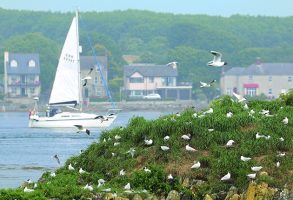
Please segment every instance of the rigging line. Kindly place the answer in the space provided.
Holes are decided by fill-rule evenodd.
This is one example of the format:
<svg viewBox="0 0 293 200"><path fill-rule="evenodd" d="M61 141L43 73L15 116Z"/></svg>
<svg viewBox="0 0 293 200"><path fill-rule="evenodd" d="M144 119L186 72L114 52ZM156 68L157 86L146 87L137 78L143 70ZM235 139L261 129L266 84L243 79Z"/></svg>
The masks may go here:
<svg viewBox="0 0 293 200"><path fill-rule="evenodd" d="M111 101L112 107L112 108L116 108L115 102L113 100L110 92L108 88L108 86L105 80L102 72L101 69L99 62L96 55L96 52L93 46L92 45L90 38L87 31L85 31L86 33L87 39L89 44L92 51L92 53L94 56L95 61L97 65L97 68L100 74L100 78L102 81L103 85L106 90L107 95L110 101ZM80 17L82 23L84 24L83 19Z"/></svg>

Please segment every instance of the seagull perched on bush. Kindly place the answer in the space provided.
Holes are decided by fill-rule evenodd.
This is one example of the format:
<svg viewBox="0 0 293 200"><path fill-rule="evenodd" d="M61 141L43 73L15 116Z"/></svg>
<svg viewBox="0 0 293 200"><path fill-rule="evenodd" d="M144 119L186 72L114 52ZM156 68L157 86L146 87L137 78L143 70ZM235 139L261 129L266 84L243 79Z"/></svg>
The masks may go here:
<svg viewBox="0 0 293 200"><path fill-rule="evenodd" d="M190 140L191 138L190 139L191 134L187 134L186 136L185 134L180 137L185 140Z"/></svg>
<svg viewBox="0 0 293 200"><path fill-rule="evenodd" d="M208 62L207 65L210 66L217 67L221 67L227 64L227 62L223 62L221 59L222 55L220 52L214 51L210 51L210 53L214 55L214 56L213 60Z"/></svg>
<svg viewBox="0 0 293 200"><path fill-rule="evenodd" d="M30 189L26 187L25 187L23 191L26 193L33 192L35 190L31 189Z"/></svg>
<svg viewBox="0 0 293 200"><path fill-rule="evenodd" d="M276 164L276 167L279 168L280 167L280 163L279 160Z"/></svg>
<svg viewBox="0 0 293 200"><path fill-rule="evenodd" d="M242 102L246 100L245 98L240 95L233 92L233 95L237 98L238 102Z"/></svg>
<svg viewBox="0 0 293 200"><path fill-rule="evenodd" d="M168 181L169 180L173 180L173 177L171 173L167 176Z"/></svg>
<svg viewBox="0 0 293 200"><path fill-rule="evenodd" d="M117 140L121 139L121 136L117 135L116 134L114 138L116 139L114 140Z"/></svg>
<svg viewBox="0 0 293 200"><path fill-rule="evenodd" d="M74 171L74 168L71 164L71 162L68 166L68 170L72 171L73 169Z"/></svg>
<svg viewBox="0 0 293 200"><path fill-rule="evenodd" d="M213 113L213 108L210 108L206 111L202 113L204 114L209 114Z"/></svg>
<svg viewBox="0 0 293 200"><path fill-rule="evenodd" d="M231 177L231 175L229 171L226 175L221 178L221 181L225 181L230 179Z"/></svg>
<svg viewBox="0 0 293 200"><path fill-rule="evenodd" d="M83 132L87 134L88 135L90 135L90 130L85 128L81 125L73 125L78 128L77 134L78 133L83 133Z"/></svg>
<svg viewBox="0 0 293 200"><path fill-rule="evenodd" d="M256 173L250 173L252 174L248 174L247 177L249 177L251 179L255 179L256 177Z"/></svg>
<svg viewBox="0 0 293 200"><path fill-rule="evenodd" d="M286 117L281 121L286 125L288 124L288 118Z"/></svg>
<svg viewBox="0 0 293 200"><path fill-rule="evenodd" d="M51 172L50 175L52 177L56 177L56 173L55 172Z"/></svg>
<svg viewBox="0 0 293 200"><path fill-rule="evenodd" d="M170 139L170 137L168 135L164 137L164 141L166 141Z"/></svg>
<svg viewBox="0 0 293 200"><path fill-rule="evenodd" d="M80 175L81 174L82 174L86 172L87 171L84 171L81 167L79 170Z"/></svg>
<svg viewBox="0 0 293 200"><path fill-rule="evenodd" d="M227 118L231 118L233 115L233 113L232 112L228 112L226 115Z"/></svg>
<svg viewBox="0 0 293 200"><path fill-rule="evenodd" d="M256 135L256 139L262 138L266 138L266 136L264 135L262 135L257 132Z"/></svg>
<svg viewBox="0 0 293 200"><path fill-rule="evenodd" d="M125 153L129 153L133 159L134 156L135 150L134 148L130 148L130 150Z"/></svg>
<svg viewBox="0 0 293 200"><path fill-rule="evenodd" d="M280 151L277 156L279 157L283 157L287 154L285 152L281 153Z"/></svg>
<svg viewBox="0 0 293 200"><path fill-rule="evenodd" d="M261 171L260 170L264 167L260 166L254 166L250 168L252 169L251 170L255 172Z"/></svg>
<svg viewBox="0 0 293 200"><path fill-rule="evenodd" d="M283 139L285 138L281 137L278 139L282 142L285 140Z"/></svg>
<svg viewBox="0 0 293 200"><path fill-rule="evenodd" d="M120 170L119 174L120 176L124 176L126 172L125 171L123 168L122 170Z"/></svg>
<svg viewBox="0 0 293 200"><path fill-rule="evenodd" d="M145 145L149 146L153 144L153 140L151 139L147 140L146 138L144 141Z"/></svg>
<svg viewBox="0 0 293 200"><path fill-rule="evenodd" d="M192 169L196 169L200 168L201 164L198 160L197 162L193 162L195 163L191 166Z"/></svg>
<svg viewBox="0 0 293 200"><path fill-rule="evenodd" d="M226 143L226 147L230 147L236 142L234 140L230 140Z"/></svg>
<svg viewBox="0 0 293 200"><path fill-rule="evenodd" d="M252 158L248 157L241 156L240 158L241 160L246 162L247 161L252 160L250 159Z"/></svg>
<svg viewBox="0 0 293 200"><path fill-rule="evenodd" d="M87 184L86 185L85 187L84 185L84 189L86 189L90 191L93 191L93 187L91 185Z"/></svg>
<svg viewBox="0 0 293 200"><path fill-rule="evenodd" d="M209 83L207 83L200 81L200 85L201 83L200 87L202 88L206 88L211 87L214 82L216 82L216 80L214 80L210 81Z"/></svg>
<svg viewBox="0 0 293 200"><path fill-rule="evenodd" d="M127 183L124 187L125 190L130 190L131 189L130 184L131 183Z"/></svg>
<svg viewBox="0 0 293 200"><path fill-rule="evenodd" d="M146 167L144 167L144 171L147 173L151 173L151 170Z"/></svg>
<svg viewBox="0 0 293 200"><path fill-rule="evenodd" d="M98 186L96 187L99 187L105 184L105 180L103 179L98 179Z"/></svg>
<svg viewBox="0 0 293 200"><path fill-rule="evenodd" d="M186 146L186 150L188 151L192 151L193 152L197 151L197 150L190 146L189 145L188 143Z"/></svg>
<svg viewBox="0 0 293 200"><path fill-rule="evenodd" d="M168 146L161 146L161 149L164 151L166 151L170 149Z"/></svg>

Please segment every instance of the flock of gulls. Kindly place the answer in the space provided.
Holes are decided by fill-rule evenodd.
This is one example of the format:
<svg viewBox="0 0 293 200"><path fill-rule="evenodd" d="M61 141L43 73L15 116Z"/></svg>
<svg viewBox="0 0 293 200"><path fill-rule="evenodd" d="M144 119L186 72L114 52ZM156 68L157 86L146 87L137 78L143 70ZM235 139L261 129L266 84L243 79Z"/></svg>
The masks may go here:
<svg viewBox="0 0 293 200"><path fill-rule="evenodd" d="M207 63L208 66L218 67L222 67L228 63L221 60L222 54L215 51L210 51L214 56L213 60ZM260 166L251 166L252 173L245 175L250 179L256 179L257 173L264 167ZM212 113L213 113L213 108L210 108L199 115L195 112L193 115L194 118L200 118ZM108 141L113 140L114 139L113 146L119 146L121 137L122 136L116 135L112 139L108 137ZM269 135L263 135L257 132L255 136L256 140L261 139L269 140L271 136ZM75 125L78 129L78 133L85 133L89 135L91 131L81 126ZM200 82L202 88L211 87L217 80L213 80L208 83ZM193 169L198 169L202 167L200 161L194 161L190 168ZM144 144L146 147L154 145L153 140L145 137ZM244 102L247 100L238 94L234 93L233 92L233 96L237 99L237 102ZM197 152L196 148L193 147L186 143L185 150L188 152ZM220 178L221 181L229 181L231 178L231 174L228 170L227 174ZM272 116L269 110L264 110L258 112L262 115L268 117ZM231 139L226 143L225 147L229 148L234 146L236 142ZM136 151L135 148L131 148L125 153L129 154L133 159ZM185 134L180 137L187 142L191 140L191 134ZM240 160L243 162L248 162L253 158L241 155ZM128 182L124 187L125 192L131 192L131 186ZM102 178L98 180L98 188L104 185L106 181ZM93 186L88 183L83 188L93 192ZM163 151L169 151L170 147L166 145L163 145L159 147ZM125 176L127 172L124 168L119 171L119 176ZM66 167L70 171L76 171L73 165L71 163ZM146 173L150 173L152 171L145 166L142 170ZM80 167L77 173L81 174L88 173ZM226 115L227 119L233 117L233 113L229 111ZM57 154L52 157L57 161L60 166L60 160ZM254 117L255 111L253 110L248 111L250 117ZM35 190L25 187L23 191L26 192L32 192ZM282 121L283 124L288 125L288 119L286 116ZM172 174L168 174L167 179L172 181L174 178ZM279 152L278 157L285 157L285 152ZM244 110L249 110L248 106L245 102L243 106ZM163 139L165 142L169 140L170 136L166 135ZM101 191L106 192L111 192L111 188L106 188ZM166 64L172 66L176 66L177 62L173 62ZM52 177L56 177L56 173L51 171L50 176ZM280 167L280 161L276 162L276 167ZM26 182L29 184L33 183L29 178ZM112 152L112 157L116 157L116 153ZM209 132L213 132L215 129L208 129ZM115 198L118 194L113 190ZM283 142L284 138L282 137L278 139ZM85 78L84 80L86 86L86 81L90 78ZM33 187L36 188L37 184L35 183ZM103 142L107 142L107 140L104 138ZM180 112L175 115L180 116ZM88 73L90 74L92 70Z"/></svg>

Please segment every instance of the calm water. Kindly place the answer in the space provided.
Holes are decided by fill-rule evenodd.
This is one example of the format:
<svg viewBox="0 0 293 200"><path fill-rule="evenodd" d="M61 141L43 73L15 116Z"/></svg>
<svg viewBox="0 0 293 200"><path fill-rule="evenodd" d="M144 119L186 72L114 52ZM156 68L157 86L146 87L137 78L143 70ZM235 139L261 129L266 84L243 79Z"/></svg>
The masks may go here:
<svg viewBox="0 0 293 200"><path fill-rule="evenodd" d="M75 129L62 129L28 128L28 113L14 112L2 112L0 115L0 188L13 188L18 187L26 180L29 178L36 182L45 171L55 171L59 166L55 159L52 158L53 155L58 154L62 166L68 158L74 155L78 155L80 150L85 148L90 144L99 138L101 131L106 129L91 129L91 135L89 136L85 134L77 134ZM127 125L129 119L135 116L142 116L149 120L167 114L160 112L120 112L116 120L110 128Z"/></svg>

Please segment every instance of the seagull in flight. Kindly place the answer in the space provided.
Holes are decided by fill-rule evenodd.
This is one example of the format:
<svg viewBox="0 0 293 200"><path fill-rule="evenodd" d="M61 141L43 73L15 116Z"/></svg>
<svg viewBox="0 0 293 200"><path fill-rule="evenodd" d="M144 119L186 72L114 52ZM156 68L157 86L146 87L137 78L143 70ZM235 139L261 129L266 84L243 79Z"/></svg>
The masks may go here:
<svg viewBox="0 0 293 200"><path fill-rule="evenodd" d="M219 67L221 67L227 64L228 63L221 60L222 54L220 52L214 51L210 51L210 53L214 55L214 56L213 60L207 63L208 66Z"/></svg>
<svg viewBox="0 0 293 200"><path fill-rule="evenodd" d="M73 125L78 128L77 134L78 133L82 133L83 132L87 134L88 135L90 135L90 130L85 128L81 125Z"/></svg>
<svg viewBox="0 0 293 200"><path fill-rule="evenodd" d="M216 80L214 80L210 81L209 83L207 83L200 81L200 85L201 83L200 87L203 88L211 87L214 82L216 82Z"/></svg>
<svg viewBox="0 0 293 200"><path fill-rule="evenodd" d="M90 80L91 78L89 75L92 73L93 69L94 68L91 68L87 75L87 76L80 80L84 81L83 86L84 88L87 84L87 80Z"/></svg>
<svg viewBox="0 0 293 200"><path fill-rule="evenodd" d="M177 67L177 63L179 62L174 61L172 62L171 62L165 65L170 66L171 66L171 67L176 69Z"/></svg>
<svg viewBox="0 0 293 200"><path fill-rule="evenodd" d="M58 164L60 165L60 160L57 154L56 154L52 157L55 158Z"/></svg>
<svg viewBox="0 0 293 200"><path fill-rule="evenodd" d="M246 100L245 98L240 95L233 92L233 95L237 98L238 102L242 102Z"/></svg>

